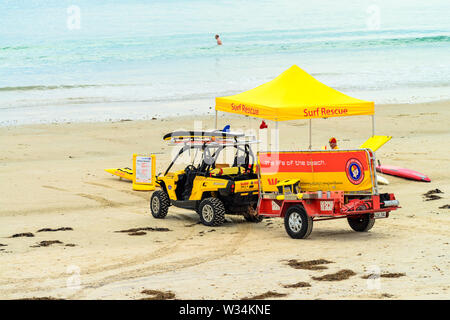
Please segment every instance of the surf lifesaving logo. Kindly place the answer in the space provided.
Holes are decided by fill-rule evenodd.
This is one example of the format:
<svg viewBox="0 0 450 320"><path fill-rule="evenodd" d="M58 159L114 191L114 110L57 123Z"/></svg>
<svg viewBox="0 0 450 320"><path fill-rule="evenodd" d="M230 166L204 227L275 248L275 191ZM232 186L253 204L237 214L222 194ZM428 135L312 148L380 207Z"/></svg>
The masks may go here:
<svg viewBox="0 0 450 320"><path fill-rule="evenodd" d="M360 161L354 158L347 160L346 167L346 174L350 182L356 185L360 184L363 180L364 178L364 174L363 167Z"/></svg>

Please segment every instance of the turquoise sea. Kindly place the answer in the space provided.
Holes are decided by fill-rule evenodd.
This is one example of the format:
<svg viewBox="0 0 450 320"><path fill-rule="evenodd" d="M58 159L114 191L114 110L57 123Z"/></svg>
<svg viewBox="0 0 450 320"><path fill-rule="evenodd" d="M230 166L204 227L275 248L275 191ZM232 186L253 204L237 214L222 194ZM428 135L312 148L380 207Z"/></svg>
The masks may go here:
<svg viewBox="0 0 450 320"><path fill-rule="evenodd" d="M408 103L450 99L450 0L335 1L327 0L308 1L282 0L273 1L259 0L222 1L202 0L154 0L150 1L124 0L0 0L0 125L70 121L104 121L110 119L142 119L179 114L207 113L215 97L237 93L268 81L295 63L326 84L355 97L374 101L378 104L389 103ZM219 33L224 44L218 47L213 36ZM168 103L173 107L163 109Z"/></svg>

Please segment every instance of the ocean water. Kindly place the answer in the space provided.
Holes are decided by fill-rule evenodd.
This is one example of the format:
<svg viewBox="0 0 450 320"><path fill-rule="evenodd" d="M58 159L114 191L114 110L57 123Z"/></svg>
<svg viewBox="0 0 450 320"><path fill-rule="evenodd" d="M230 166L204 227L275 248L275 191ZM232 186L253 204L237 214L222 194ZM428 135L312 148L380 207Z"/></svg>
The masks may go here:
<svg viewBox="0 0 450 320"><path fill-rule="evenodd" d="M389 103L408 103L450 99L450 4L449 0L421 1L414 0L342 1L321 0L309 2L280 0L275 1L255 0L237 1L179 0L148 1L126 0L103 1L97 0L0 0L0 125L70 121L98 121L124 119L145 119L149 117L211 112L215 97L237 93L254 87L272 79L295 63L326 84L354 97L374 101L378 104ZM218 47L213 36L218 32L224 44Z"/></svg>

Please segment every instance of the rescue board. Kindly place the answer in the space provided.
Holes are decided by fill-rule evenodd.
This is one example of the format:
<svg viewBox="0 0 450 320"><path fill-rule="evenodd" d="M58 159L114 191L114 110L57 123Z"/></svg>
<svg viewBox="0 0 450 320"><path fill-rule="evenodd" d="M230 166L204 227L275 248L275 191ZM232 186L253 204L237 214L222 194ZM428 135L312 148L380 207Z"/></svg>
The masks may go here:
<svg viewBox="0 0 450 320"><path fill-rule="evenodd" d="M419 172L412 170L396 166L384 165L380 165L376 167L376 170L381 173L399 177L412 180L427 182L431 182L431 179L425 175Z"/></svg>
<svg viewBox="0 0 450 320"><path fill-rule="evenodd" d="M242 133L230 132L225 132L217 130L213 130L215 131L177 131L169 133L165 135L164 134L163 140L169 140L174 138L179 139L187 138L190 139L196 139L211 138L213 137L218 138L222 138L226 139L243 137L246 136Z"/></svg>
<svg viewBox="0 0 450 320"><path fill-rule="evenodd" d="M364 148L368 148L375 152L376 151L393 137L391 136L380 136L376 135L371 137L359 147L362 149Z"/></svg>
<svg viewBox="0 0 450 320"><path fill-rule="evenodd" d="M124 168L105 169L103 169L107 172L124 179L129 180L133 180L133 170L130 168L126 167Z"/></svg>
<svg viewBox="0 0 450 320"><path fill-rule="evenodd" d="M377 175L377 180L378 184L383 185L389 185L389 183L388 179L385 178L379 175Z"/></svg>

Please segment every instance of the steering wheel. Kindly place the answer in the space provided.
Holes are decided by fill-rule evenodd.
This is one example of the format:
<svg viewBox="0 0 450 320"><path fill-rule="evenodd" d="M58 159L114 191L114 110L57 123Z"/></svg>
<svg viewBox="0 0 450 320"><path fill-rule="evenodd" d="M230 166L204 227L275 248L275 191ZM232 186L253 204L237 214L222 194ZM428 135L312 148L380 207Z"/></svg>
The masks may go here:
<svg viewBox="0 0 450 320"><path fill-rule="evenodd" d="M193 165L188 165L185 169L185 171L184 169L185 173L188 173L190 171L195 171L198 169Z"/></svg>

